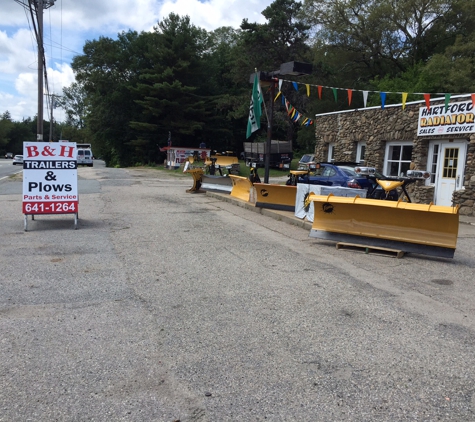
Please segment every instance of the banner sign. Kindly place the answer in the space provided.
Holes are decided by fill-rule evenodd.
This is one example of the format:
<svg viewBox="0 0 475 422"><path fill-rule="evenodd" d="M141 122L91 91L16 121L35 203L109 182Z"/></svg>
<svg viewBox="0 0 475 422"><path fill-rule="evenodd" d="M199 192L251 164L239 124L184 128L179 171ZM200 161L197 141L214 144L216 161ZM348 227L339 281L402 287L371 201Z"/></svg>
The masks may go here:
<svg viewBox="0 0 475 422"><path fill-rule="evenodd" d="M75 142L48 143L44 142L23 142L23 214L51 214L78 213L77 168L77 150Z"/></svg>
<svg viewBox="0 0 475 422"><path fill-rule="evenodd" d="M442 135L450 135L475 132L475 128L474 113L472 101L452 103L445 105L439 105L428 107L420 107L419 112L418 129L417 136Z"/></svg>

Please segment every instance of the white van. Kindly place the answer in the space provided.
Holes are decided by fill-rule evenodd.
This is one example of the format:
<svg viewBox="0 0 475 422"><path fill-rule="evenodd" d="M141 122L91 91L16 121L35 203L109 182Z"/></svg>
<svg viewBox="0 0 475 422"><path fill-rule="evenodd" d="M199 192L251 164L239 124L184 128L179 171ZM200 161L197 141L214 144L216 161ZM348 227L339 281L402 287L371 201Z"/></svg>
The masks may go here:
<svg viewBox="0 0 475 422"><path fill-rule="evenodd" d="M78 167L79 165L93 167L93 157L92 150L88 148L78 148L77 151L77 163Z"/></svg>

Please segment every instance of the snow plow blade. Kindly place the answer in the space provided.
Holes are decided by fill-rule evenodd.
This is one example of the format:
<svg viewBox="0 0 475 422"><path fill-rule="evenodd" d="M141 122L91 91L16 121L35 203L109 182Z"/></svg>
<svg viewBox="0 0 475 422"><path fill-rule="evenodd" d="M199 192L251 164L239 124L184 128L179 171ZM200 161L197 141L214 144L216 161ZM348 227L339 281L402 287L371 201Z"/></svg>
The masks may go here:
<svg viewBox="0 0 475 422"><path fill-rule="evenodd" d="M185 192L192 193L201 193L205 191L201 190L203 171L202 169L191 169L186 171L186 172L191 174L193 178L193 187L190 189Z"/></svg>
<svg viewBox="0 0 475 422"><path fill-rule="evenodd" d="M242 200L246 202L250 202L250 195L252 188L253 190L253 185L250 180L244 177L240 176L230 175L232 181L232 185L231 196Z"/></svg>
<svg viewBox="0 0 475 422"><path fill-rule="evenodd" d="M256 207L295 212L296 196L297 190L297 186L291 186L272 184L254 183L254 187L256 191Z"/></svg>
<svg viewBox="0 0 475 422"><path fill-rule="evenodd" d="M215 191L225 193L230 193L232 189L232 182L229 176L205 175L203 174L201 177L201 188L206 191Z"/></svg>
<svg viewBox="0 0 475 422"><path fill-rule="evenodd" d="M232 156L211 156L211 158L216 158L216 162L215 164L220 166L221 167L228 167L239 163L239 161L238 157Z"/></svg>
<svg viewBox="0 0 475 422"><path fill-rule="evenodd" d="M453 258L456 246L459 224L459 218L458 207L452 207L380 200L376 200L357 197L352 198L338 197L331 194L327 196L317 195L311 195L309 199L314 202L314 217L310 237L341 242L350 242L370 246L386 248L396 248L406 252L449 258Z"/></svg>

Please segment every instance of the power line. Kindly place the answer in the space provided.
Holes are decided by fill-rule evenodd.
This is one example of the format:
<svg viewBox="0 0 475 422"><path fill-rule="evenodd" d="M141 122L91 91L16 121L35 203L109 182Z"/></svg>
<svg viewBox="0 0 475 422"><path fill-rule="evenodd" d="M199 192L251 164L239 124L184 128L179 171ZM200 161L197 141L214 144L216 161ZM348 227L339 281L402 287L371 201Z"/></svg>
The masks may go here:
<svg viewBox="0 0 475 422"><path fill-rule="evenodd" d="M45 81L47 90L49 92L44 50L43 39L43 11L54 5L56 0L14 0L19 4L30 12L32 22L38 46L38 104L37 127L37 141L43 141L43 89L44 91L43 81Z"/></svg>

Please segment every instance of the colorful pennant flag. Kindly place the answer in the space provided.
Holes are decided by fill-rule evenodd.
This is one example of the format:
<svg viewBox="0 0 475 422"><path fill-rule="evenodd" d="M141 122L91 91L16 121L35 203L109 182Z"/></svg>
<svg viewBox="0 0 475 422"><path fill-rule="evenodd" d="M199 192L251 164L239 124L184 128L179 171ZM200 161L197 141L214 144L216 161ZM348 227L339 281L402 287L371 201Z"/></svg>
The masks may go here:
<svg viewBox="0 0 475 422"><path fill-rule="evenodd" d="M426 106L429 111L430 108L430 94L423 94L425 100Z"/></svg>
<svg viewBox="0 0 475 422"><path fill-rule="evenodd" d="M408 95L408 93L404 92L402 94L402 109L404 110L405 108Z"/></svg>
<svg viewBox="0 0 475 422"><path fill-rule="evenodd" d="M451 94L445 94L445 112L447 112L449 103L450 101Z"/></svg>
<svg viewBox="0 0 475 422"><path fill-rule="evenodd" d="M302 114L293 107L287 99L285 99L285 107L290 118L294 123L297 123L301 118L302 120L301 126L308 126L312 124L313 124L313 120L311 120L302 115Z"/></svg>
<svg viewBox="0 0 475 422"><path fill-rule="evenodd" d="M381 108L383 109L385 108L386 94L385 92L381 92L380 94L381 102Z"/></svg>
<svg viewBox="0 0 475 422"><path fill-rule="evenodd" d="M364 106L366 109L367 105L368 93L370 92L366 91L363 91L363 96Z"/></svg>

